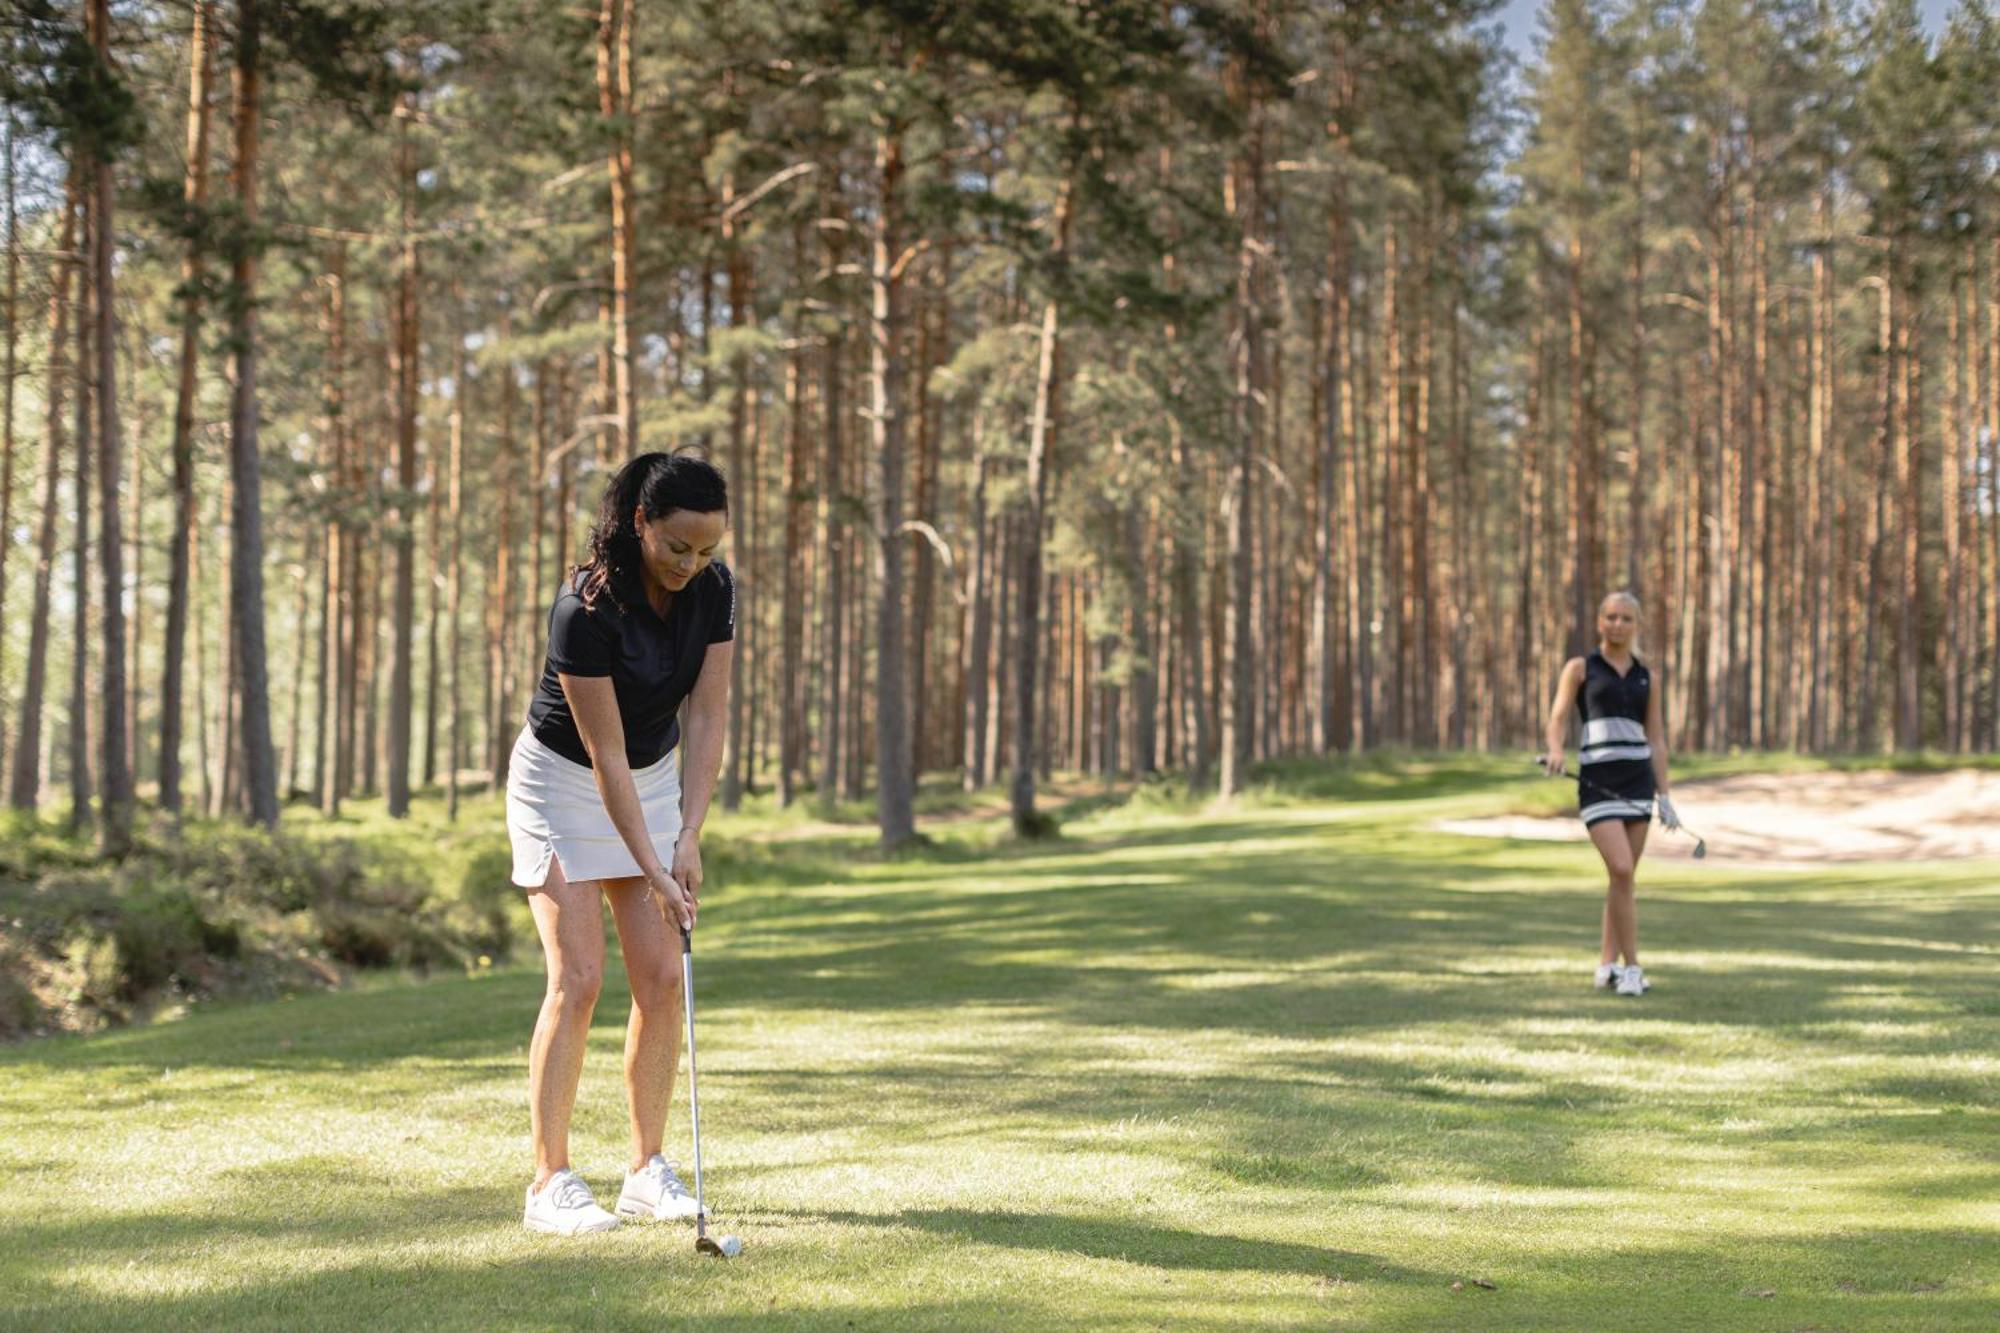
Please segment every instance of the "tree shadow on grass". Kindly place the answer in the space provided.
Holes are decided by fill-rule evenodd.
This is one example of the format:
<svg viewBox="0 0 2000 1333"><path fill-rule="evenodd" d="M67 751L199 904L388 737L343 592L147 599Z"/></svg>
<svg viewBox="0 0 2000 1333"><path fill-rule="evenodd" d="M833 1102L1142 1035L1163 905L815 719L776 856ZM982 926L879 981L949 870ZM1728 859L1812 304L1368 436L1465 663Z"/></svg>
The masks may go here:
<svg viewBox="0 0 2000 1333"><path fill-rule="evenodd" d="M1068 1214L958 1209L910 1209L884 1214L817 1210L809 1216L830 1222L873 1227L907 1227L977 1243L1147 1265L1158 1268L1323 1277L1365 1268L1371 1277L1389 1281L1441 1282L1436 1273L1399 1267L1367 1253L1164 1226L1143 1222Z"/></svg>

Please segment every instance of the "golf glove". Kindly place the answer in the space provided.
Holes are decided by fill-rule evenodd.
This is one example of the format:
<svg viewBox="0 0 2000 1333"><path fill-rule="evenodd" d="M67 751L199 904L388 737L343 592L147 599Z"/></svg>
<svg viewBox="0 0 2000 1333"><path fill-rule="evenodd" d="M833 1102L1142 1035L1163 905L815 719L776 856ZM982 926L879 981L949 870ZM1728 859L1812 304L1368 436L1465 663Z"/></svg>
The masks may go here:
<svg viewBox="0 0 2000 1333"><path fill-rule="evenodd" d="M1656 795L1656 813L1663 826L1669 831L1678 831L1680 824L1677 812L1668 795L1663 792Z"/></svg>

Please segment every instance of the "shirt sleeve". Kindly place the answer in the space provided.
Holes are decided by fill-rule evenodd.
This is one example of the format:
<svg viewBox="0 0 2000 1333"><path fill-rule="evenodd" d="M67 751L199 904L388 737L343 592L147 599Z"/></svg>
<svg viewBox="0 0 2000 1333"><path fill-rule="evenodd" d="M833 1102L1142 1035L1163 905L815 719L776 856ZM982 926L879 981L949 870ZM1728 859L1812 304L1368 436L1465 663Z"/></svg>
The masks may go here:
<svg viewBox="0 0 2000 1333"><path fill-rule="evenodd" d="M733 641L736 621L736 587L733 575L726 564L718 561L710 566L720 585L712 597L708 643Z"/></svg>
<svg viewBox="0 0 2000 1333"><path fill-rule="evenodd" d="M548 654L549 663L557 672L580 677L610 677L617 654L615 640L604 617L586 607L579 596L567 591L557 599L551 614Z"/></svg>

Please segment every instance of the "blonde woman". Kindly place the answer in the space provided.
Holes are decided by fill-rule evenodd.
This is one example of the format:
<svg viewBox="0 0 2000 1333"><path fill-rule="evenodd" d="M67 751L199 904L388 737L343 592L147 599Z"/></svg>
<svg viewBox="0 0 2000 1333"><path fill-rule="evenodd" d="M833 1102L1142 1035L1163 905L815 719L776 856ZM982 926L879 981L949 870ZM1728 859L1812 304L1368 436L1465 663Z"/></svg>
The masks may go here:
<svg viewBox="0 0 2000 1333"><path fill-rule="evenodd" d="M1566 745L1572 713L1582 722L1582 738L1578 774L1580 815L1607 871L1608 887L1602 925L1600 958L1593 984L1628 997L1641 997L1649 987L1638 953L1635 876L1655 809L1669 831L1680 825L1671 800L1660 694L1651 671L1633 652L1642 611L1637 597L1621 590L1604 598L1598 613L1599 646L1589 656L1569 659L1562 670L1548 719L1544 765L1551 777L1564 773Z"/></svg>

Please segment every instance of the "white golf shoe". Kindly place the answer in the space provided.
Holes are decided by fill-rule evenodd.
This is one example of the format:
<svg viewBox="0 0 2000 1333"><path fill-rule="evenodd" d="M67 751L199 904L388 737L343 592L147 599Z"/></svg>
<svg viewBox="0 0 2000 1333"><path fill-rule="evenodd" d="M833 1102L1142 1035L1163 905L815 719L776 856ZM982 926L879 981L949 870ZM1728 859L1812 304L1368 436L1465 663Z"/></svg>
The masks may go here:
<svg viewBox="0 0 2000 1333"><path fill-rule="evenodd" d="M1644 976L1643 968L1638 965L1628 965L1620 971L1615 992L1618 996L1631 997L1641 997L1650 987Z"/></svg>
<svg viewBox="0 0 2000 1333"><path fill-rule="evenodd" d="M661 1154L654 1154L639 1171L626 1173L622 1190L615 1209L620 1216L658 1220L693 1220L697 1211L696 1200L677 1175L676 1164L668 1161Z"/></svg>
<svg viewBox="0 0 2000 1333"><path fill-rule="evenodd" d="M523 1223L530 1230L566 1236L608 1230L619 1225L619 1218L599 1207L587 1185L570 1170L564 1169L553 1174L538 1193L530 1186L525 1199Z"/></svg>
<svg viewBox="0 0 2000 1333"><path fill-rule="evenodd" d="M1611 989L1617 984L1621 968L1616 962L1599 964L1595 971L1593 984L1595 989Z"/></svg>

